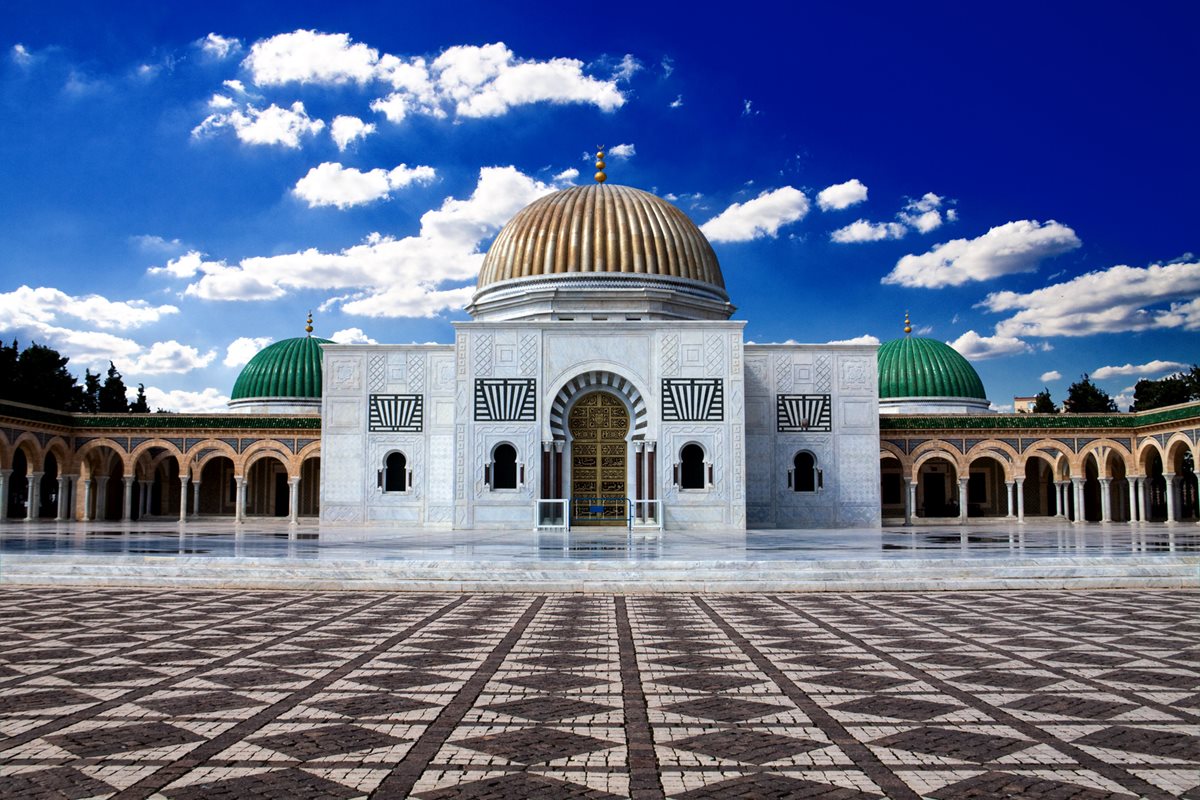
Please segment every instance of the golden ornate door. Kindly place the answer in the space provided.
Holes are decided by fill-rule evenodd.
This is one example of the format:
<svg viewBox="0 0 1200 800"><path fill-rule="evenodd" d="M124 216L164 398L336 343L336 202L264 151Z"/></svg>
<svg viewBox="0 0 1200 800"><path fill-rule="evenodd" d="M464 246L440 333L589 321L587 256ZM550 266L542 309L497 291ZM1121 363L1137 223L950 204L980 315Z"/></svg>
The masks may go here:
<svg viewBox="0 0 1200 800"><path fill-rule="evenodd" d="M627 513L627 436L629 429L629 414L624 404L610 393L598 391L581 398L572 408L568 417L568 428L571 434L571 478L572 516L575 522L601 524L624 524Z"/></svg>

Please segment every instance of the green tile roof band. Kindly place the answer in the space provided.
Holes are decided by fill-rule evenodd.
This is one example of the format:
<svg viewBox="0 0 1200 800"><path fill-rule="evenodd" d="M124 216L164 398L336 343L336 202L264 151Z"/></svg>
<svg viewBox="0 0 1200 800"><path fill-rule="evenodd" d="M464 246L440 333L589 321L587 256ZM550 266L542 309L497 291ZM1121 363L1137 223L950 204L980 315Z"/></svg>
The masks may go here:
<svg viewBox="0 0 1200 800"><path fill-rule="evenodd" d="M233 401L259 398L297 398L320 399L322 389L322 357L320 345L333 342L320 338L308 336L279 341L266 347L249 361L235 382L231 396Z"/></svg>
<svg viewBox="0 0 1200 800"><path fill-rule="evenodd" d="M987 399L983 384L976 371L964 357L948 345L934 339L906 337L884 343L878 350L879 384L880 399L926 397Z"/></svg>

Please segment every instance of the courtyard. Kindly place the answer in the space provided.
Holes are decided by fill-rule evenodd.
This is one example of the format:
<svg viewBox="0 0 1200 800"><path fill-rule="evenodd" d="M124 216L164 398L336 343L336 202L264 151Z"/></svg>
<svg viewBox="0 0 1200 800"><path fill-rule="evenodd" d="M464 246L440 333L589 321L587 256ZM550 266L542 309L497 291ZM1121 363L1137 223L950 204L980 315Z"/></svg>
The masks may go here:
<svg viewBox="0 0 1200 800"><path fill-rule="evenodd" d="M1040 591L907 593L703 594L392 593L8 586L0 590L0 785L4 798L687 798L1069 798L1074 799L1200 797L1200 629L1196 591Z"/></svg>

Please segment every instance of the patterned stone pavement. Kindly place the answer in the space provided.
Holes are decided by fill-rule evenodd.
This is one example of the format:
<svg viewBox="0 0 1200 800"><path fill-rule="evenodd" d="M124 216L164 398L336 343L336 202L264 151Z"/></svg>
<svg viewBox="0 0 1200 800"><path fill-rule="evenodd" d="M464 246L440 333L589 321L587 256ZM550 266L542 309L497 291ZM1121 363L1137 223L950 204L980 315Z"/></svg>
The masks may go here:
<svg viewBox="0 0 1200 800"><path fill-rule="evenodd" d="M1200 592L1049 592L798 595L461 595L42 588L0 590L0 798L162 797L181 800L340 798L713 798L894 798L1200 798Z"/></svg>

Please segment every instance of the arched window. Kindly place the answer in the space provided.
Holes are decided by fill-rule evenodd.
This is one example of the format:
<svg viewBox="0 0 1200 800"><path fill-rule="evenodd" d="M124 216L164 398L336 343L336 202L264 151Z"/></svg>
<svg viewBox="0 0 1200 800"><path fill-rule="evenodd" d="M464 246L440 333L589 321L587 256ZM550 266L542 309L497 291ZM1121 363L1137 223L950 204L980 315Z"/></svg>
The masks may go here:
<svg viewBox="0 0 1200 800"><path fill-rule="evenodd" d="M517 451L513 445L503 442L495 447L492 454L491 475L491 489L517 489L518 483Z"/></svg>
<svg viewBox="0 0 1200 800"><path fill-rule="evenodd" d="M815 492L821 485L821 472L817 467L815 456L807 451L800 451L794 456L791 480L793 490L797 492Z"/></svg>
<svg viewBox="0 0 1200 800"><path fill-rule="evenodd" d="M405 492L408 488L407 459L402 452L397 451L391 453L386 457L383 478L383 492Z"/></svg>
<svg viewBox="0 0 1200 800"><path fill-rule="evenodd" d="M679 479L678 483L681 489L702 489L706 488L705 461L704 449L698 444L692 443L684 446L680 452Z"/></svg>

